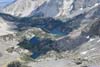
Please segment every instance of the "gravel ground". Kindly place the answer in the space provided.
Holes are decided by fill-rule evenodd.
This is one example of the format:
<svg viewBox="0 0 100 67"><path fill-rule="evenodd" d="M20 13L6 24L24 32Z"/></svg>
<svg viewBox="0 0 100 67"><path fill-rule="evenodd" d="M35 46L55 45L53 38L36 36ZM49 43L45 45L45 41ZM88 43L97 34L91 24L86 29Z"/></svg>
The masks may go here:
<svg viewBox="0 0 100 67"><path fill-rule="evenodd" d="M19 56L19 54L15 52L11 53L9 53L6 51L7 49L8 48L15 45L16 44L18 43L15 41L10 41L6 42L2 40L0 40L0 67L5 67L6 64L17 59Z"/></svg>

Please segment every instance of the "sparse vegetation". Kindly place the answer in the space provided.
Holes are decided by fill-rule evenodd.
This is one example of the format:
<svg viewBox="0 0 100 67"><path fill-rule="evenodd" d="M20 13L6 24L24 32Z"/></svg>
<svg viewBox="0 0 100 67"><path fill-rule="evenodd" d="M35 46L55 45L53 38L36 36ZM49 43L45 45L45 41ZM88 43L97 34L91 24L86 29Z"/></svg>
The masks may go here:
<svg viewBox="0 0 100 67"><path fill-rule="evenodd" d="M30 61L34 61L34 59L29 56L31 55L22 54L21 60L22 60L26 62Z"/></svg>
<svg viewBox="0 0 100 67"><path fill-rule="evenodd" d="M9 67L22 67L22 64L18 61L14 61L10 63L6 66Z"/></svg>
<svg viewBox="0 0 100 67"><path fill-rule="evenodd" d="M14 51L14 47L11 47L7 49L8 53L12 53Z"/></svg>
<svg viewBox="0 0 100 67"><path fill-rule="evenodd" d="M29 67L27 66L26 65L21 63L22 62L16 61L14 61L10 63L6 66L9 67Z"/></svg>

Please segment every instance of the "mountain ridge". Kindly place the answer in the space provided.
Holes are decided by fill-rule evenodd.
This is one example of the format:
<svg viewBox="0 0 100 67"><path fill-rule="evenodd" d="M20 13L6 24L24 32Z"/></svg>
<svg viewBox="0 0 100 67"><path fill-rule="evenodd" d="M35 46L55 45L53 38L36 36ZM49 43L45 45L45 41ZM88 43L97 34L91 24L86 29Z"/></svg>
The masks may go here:
<svg viewBox="0 0 100 67"><path fill-rule="evenodd" d="M2 66L6 64L8 64L4 62L20 61L23 64L33 67L42 67L46 66L59 67L90 67L98 65L100 65L100 48L99 50L100 44L100 0L15 0L17 1L5 7L0 10L0 59L3 61L0 61L0 66ZM51 63L51 62L55 62L56 63Z"/></svg>

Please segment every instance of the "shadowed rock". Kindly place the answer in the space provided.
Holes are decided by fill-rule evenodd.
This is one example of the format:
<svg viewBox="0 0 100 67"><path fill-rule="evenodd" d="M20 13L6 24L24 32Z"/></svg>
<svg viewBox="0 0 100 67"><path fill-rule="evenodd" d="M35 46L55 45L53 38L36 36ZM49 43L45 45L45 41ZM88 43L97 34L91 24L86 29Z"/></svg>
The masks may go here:
<svg viewBox="0 0 100 67"><path fill-rule="evenodd" d="M18 17L3 13L0 13L0 17L7 21L9 21L8 24L10 25L11 24L16 26L17 27L13 28L12 29L20 31L25 30L26 30L32 27L36 27L40 28L45 31L45 32L54 34L65 35L69 33L73 30L79 27L80 27L80 22L83 17L83 15L78 15L80 16L75 17L75 19L71 19L67 21L67 20L64 22L58 19L56 19L49 17L45 18L39 17L32 17L34 16L30 17ZM81 19L78 19L79 18Z"/></svg>

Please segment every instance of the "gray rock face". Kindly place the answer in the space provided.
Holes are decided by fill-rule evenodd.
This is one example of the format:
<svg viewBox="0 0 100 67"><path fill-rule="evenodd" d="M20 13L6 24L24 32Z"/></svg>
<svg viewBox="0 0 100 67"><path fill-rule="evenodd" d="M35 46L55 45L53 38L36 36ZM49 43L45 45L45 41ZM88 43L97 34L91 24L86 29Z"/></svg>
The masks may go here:
<svg viewBox="0 0 100 67"><path fill-rule="evenodd" d="M94 6L98 4L99 2L100 4L100 0L39 0L35 1L35 0L34 1L28 0L18 0L14 3L13 3L5 8L4 7L3 12L13 15L18 16L24 16L33 15L37 16L52 17L66 16L69 17L71 15L73 15L73 13L78 13L76 12L80 13L80 9L82 11L87 11L85 10L89 9ZM95 7L95 8L99 9L96 7ZM24 3L19 3L22 2Z"/></svg>
<svg viewBox="0 0 100 67"><path fill-rule="evenodd" d="M94 23L93 23L90 29L91 34L95 36L100 36L100 20L98 20Z"/></svg>
<svg viewBox="0 0 100 67"><path fill-rule="evenodd" d="M73 7L74 10L79 10L77 9L83 8L84 9L85 8L94 6L96 3L100 3L100 0L75 0L73 4L74 9Z"/></svg>
<svg viewBox="0 0 100 67"><path fill-rule="evenodd" d="M29 63L28 65L33 67L35 64L35 67L39 66L40 65L42 67L47 64L48 66L49 67L51 64L55 66L53 67L60 66L58 67L63 67L66 65L69 67L93 66L95 66L95 63L97 63L97 65L100 65L100 48L99 50L100 44L100 20L98 20L100 17L100 0L17 0L17 1L6 7L2 9L1 13L0 13L0 34L3 34L7 32L7 34L3 35L0 36L0 59L4 60L5 61L0 62L0 66L4 64L8 59L9 61L18 60L13 58L18 58L23 55L21 54L29 51L30 52L34 52L28 57L33 57L34 53L35 55L35 60L40 60L40 63L37 63L33 64L33 62ZM15 52L10 54L6 51L9 47L13 47L14 50L16 50ZM34 40L38 42L39 43L33 44L35 43ZM55 64L52 64L52 60L53 62L54 60ZM64 59L64 62L62 62L61 59ZM58 62L62 63L59 65L58 64L57 66ZM34 37L38 38L39 39L34 39ZM57 61L56 63L56 60L60 60L61 61ZM44 61L48 61L49 62L45 62L44 64ZM4 33L1 32L2 31L4 31ZM73 61L78 60L75 62ZM53 51L55 52L50 52ZM66 57L66 61L65 59ZM43 65L42 64L43 61Z"/></svg>

